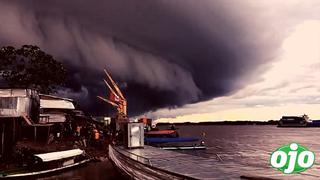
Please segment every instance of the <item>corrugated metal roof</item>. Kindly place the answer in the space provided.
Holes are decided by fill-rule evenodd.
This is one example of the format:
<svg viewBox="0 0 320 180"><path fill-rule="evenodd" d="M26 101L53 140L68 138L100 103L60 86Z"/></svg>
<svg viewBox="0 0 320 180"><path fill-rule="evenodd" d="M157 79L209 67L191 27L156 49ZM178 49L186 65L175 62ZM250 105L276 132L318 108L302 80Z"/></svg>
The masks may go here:
<svg viewBox="0 0 320 180"><path fill-rule="evenodd" d="M27 89L0 89L0 97L24 97L31 96L34 92L35 94L35 90Z"/></svg>
<svg viewBox="0 0 320 180"><path fill-rule="evenodd" d="M52 99L55 100L60 100L73 101L73 99L72 99L61 97L56 96L52 95L43 94L39 94L41 99L52 100Z"/></svg>
<svg viewBox="0 0 320 180"><path fill-rule="evenodd" d="M40 108L55 109L75 109L74 104L72 102L65 100L50 100L40 99Z"/></svg>
<svg viewBox="0 0 320 180"><path fill-rule="evenodd" d="M84 153L85 152L80 149L72 149L74 150L70 150L64 151L54 152L42 154L37 154L34 156L41 158L43 162L47 162L52 161L63 159L73 157L80 155Z"/></svg>

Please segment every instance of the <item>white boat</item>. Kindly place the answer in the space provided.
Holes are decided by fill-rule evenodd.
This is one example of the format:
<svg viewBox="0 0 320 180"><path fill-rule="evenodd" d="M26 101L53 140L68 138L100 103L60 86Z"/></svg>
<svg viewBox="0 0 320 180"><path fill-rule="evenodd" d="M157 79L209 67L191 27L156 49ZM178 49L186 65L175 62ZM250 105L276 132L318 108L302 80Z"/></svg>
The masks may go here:
<svg viewBox="0 0 320 180"><path fill-rule="evenodd" d="M40 176L45 175L56 172L88 163L91 159L87 158L84 151L80 149L74 149L72 150L62 151L46 153L42 154L35 154L34 157L32 164L29 166L25 168L15 169L5 172L0 172L0 179L3 178L25 178L35 176Z"/></svg>

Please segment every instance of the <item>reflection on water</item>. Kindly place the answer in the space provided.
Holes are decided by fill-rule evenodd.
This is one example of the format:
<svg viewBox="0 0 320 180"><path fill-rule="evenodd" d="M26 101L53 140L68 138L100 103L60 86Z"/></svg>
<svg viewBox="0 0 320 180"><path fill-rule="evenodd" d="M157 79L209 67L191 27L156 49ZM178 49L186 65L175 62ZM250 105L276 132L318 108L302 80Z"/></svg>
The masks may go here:
<svg viewBox="0 0 320 180"><path fill-rule="evenodd" d="M215 125L207 126L193 125L185 126L178 126L181 136L201 136L202 132L206 132L204 139L208 148L207 150L192 152L188 151L187 153L191 153L198 156L205 157L209 159L216 159L216 153L223 159L223 164L227 165L234 164L233 169L230 169L230 173L241 170L244 171L259 167L264 169L265 174L256 174L259 175L267 175L280 174L280 172L270 167L269 163L270 153L282 145L295 142L304 146L315 152L316 156L316 164L310 169L303 173L304 174L303 179L314 178L320 175L319 159L317 156L320 155L320 138L320 128L278 128L274 126L252 126L240 125L236 126L230 125L219 126ZM101 163L92 163L87 166L44 179L87 179L98 180L119 179L119 174L108 160ZM287 178L302 179L301 175L284 176Z"/></svg>

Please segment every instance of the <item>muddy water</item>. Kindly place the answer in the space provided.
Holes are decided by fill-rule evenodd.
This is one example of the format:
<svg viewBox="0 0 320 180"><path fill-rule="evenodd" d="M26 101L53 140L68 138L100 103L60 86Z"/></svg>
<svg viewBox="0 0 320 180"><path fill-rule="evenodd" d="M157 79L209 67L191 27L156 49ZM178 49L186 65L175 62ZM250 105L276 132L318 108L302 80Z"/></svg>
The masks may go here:
<svg viewBox="0 0 320 180"><path fill-rule="evenodd" d="M122 179L124 178L113 166L110 161L106 160L108 161L93 163L89 163L88 165L69 171L64 172L60 174L49 177L44 178L40 178L38 179L45 180L105 180Z"/></svg>
<svg viewBox="0 0 320 180"><path fill-rule="evenodd" d="M225 163L230 163L235 164L229 173L236 172L238 167L249 170L258 167L264 168L264 174L272 175L273 174L278 174L280 172L270 167L269 163L270 153L280 146L287 143L295 142L305 146L316 153L316 163L312 168L303 173L303 176L299 174L295 175L290 175L290 178L297 179L307 179L320 177L320 128L278 128L274 126L244 126L246 125L238 126L229 125L215 126L198 126L176 126L179 130L181 135L186 136L200 136L203 132L207 133L204 139L208 148L207 150L194 152L181 152L184 153L190 153L194 155L209 158L207 159L215 158L218 153ZM87 166L44 179L86 179L95 180L122 179L118 172L117 172L109 161L98 163L92 163Z"/></svg>

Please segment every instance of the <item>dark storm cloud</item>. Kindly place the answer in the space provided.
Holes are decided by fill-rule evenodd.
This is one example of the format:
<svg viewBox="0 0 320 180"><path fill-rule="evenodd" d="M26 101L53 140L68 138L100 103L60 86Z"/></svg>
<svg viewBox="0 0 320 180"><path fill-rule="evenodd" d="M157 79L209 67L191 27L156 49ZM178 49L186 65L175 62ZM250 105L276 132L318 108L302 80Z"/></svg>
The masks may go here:
<svg viewBox="0 0 320 180"><path fill-rule="evenodd" d="M79 100L80 105L93 112L99 113L104 112L105 106L96 99L96 95L106 95L106 89L102 81L103 75L103 68L107 68L118 82L126 84L123 90L129 101L129 113L136 114L162 107L172 107L200 101L227 94L243 86L249 78L260 70L265 59L257 58L257 54L261 53L261 46L267 47L271 44L260 44L256 31L254 22L249 21L237 13L222 1L205 1L201 3L193 1L140 1L120 0L104 1L100 0L90 1L77 0L61 1L11 1L0 1L0 45L9 45L36 44L50 53L58 59L64 61L70 72L67 88L58 92L61 94ZM248 32L248 26L252 26L252 32Z"/></svg>

